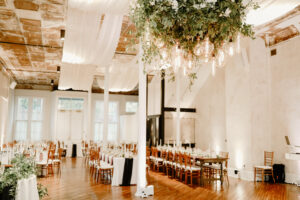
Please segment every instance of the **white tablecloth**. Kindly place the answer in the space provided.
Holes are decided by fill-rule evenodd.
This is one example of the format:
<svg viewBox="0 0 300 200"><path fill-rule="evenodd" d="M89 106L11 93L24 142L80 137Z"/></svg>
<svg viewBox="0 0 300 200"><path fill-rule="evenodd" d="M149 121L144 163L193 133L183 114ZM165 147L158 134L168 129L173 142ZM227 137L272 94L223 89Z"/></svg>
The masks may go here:
<svg viewBox="0 0 300 200"><path fill-rule="evenodd" d="M73 144L76 144L77 157L83 157L81 146L81 145L80 141L79 143L68 143L67 146L67 153L66 157L70 157L72 156L72 152Z"/></svg>
<svg viewBox="0 0 300 200"><path fill-rule="evenodd" d="M39 200L39 196L38 194L36 177L37 176L33 175L27 179L23 179L19 180L17 184L16 195L16 200Z"/></svg>
<svg viewBox="0 0 300 200"><path fill-rule="evenodd" d="M112 186L118 186L122 184L123 179L123 175L125 162L125 158L121 157L115 157L117 158L113 158L113 164L114 168L112 182ZM137 184L137 159L135 156L133 159L133 164L131 180L130 184L133 185Z"/></svg>

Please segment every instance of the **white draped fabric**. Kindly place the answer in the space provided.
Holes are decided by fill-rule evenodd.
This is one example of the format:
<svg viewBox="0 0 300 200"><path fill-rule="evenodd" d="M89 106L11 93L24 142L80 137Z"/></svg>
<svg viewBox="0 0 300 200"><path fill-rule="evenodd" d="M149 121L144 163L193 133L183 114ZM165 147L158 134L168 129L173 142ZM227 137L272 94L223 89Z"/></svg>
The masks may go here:
<svg viewBox="0 0 300 200"><path fill-rule="evenodd" d="M76 90L87 90L92 87L91 86L93 82L93 77L96 69L96 65L83 65L73 64L63 63L61 70L60 77L59 85L59 89L64 90L72 88Z"/></svg>
<svg viewBox="0 0 300 200"><path fill-rule="evenodd" d="M119 40L121 30L123 15L128 11L129 1L125 0L91 0L87 1L81 0L68 0L68 8L66 24L66 30L62 62L63 60L62 70L68 65L64 63L78 64L79 66L74 73L79 74L83 74L86 69L86 65L105 66L109 65L112 59ZM65 83L76 85L77 79L71 75L61 73L59 89L64 89L71 87ZM89 90L91 86L92 80L84 82L85 90ZM83 77L78 80L91 78L89 76ZM72 86L73 89L79 89L74 86ZM96 72L94 67L93 75ZM92 74L92 70L88 72Z"/></svg>
<svg viewBox="0 0 300 200"><path fill-rule="evenodd" d="M137 62L138 56L137 56L127 63L121 62L118 60L113 60L112 64L110 65L109 80L109 91L116 92L120 92L120 91L124 92L133 90L137 85L138 83L138 64ZM100 76L97 80L98 86L103 89L104 89L104 79Z"/></svg>
<svg viewBox="0 0 300 200"><path fill-rule="evenodd" d="M19 180L17 184L16 195L16 200L39 200L39 196L38 194L36 177L37 176L33 175L26 179L23 179Z"/></svg>
<svg viewBox="0 0 300 200"><path fill-rule="evenodd" d="M260 8L256 10L250 10L248 14L247 15L246 22L255 26L261 25L277 18L287 13L299 5L300 5L300 1L298 0L256 0L256 2L258 2L260 6Z"/></svg>

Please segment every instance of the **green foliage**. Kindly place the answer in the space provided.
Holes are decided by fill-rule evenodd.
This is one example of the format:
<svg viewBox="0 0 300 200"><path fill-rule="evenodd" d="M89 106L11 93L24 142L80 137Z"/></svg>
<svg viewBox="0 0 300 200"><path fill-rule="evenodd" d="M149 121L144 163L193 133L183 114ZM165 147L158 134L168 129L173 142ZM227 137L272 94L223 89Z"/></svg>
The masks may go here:
<svg viewBox="0 0 300 200"><path fill-rule="evenodd" d="M0 175L0 192L3 192L4 188L10 188L9 191L10 196L15 197L16 193L16 189L18 180L29 178L32 174L38 174L35 172L37 172L34 160L32 158L28 158L21 154L16 154L14 159L11 160L12 167L9 168L5 170L3 174ZM44 187L39 184L38 187L38 191L40 198L43 198L46 194L47 196L47 188Z"/></svg>
<svg viewBox="0 0 300 200"><path fill-rule="evenodd" d="M175 44L179 44L185 55L191 54L194 60L201 59L192 51L197 44L197 40L204 41L205 38L209 38L214 47L214 53L217 54L218 50L225 42L234 41L239 33L245 36L254 37L252 26L245 23L246 11L251 8L259 7L251 1L246 4L241 0L136 0L131 9L131 18L136 27L138 37L142 38L142 46L144 53L143 58L144 64L149 64L159 55L161 59L160 49L158 44L162 42L164 49L168 49L168 56L172 54L172 49ZM195 79L195 75L190 75L190 78Z"/></svg>

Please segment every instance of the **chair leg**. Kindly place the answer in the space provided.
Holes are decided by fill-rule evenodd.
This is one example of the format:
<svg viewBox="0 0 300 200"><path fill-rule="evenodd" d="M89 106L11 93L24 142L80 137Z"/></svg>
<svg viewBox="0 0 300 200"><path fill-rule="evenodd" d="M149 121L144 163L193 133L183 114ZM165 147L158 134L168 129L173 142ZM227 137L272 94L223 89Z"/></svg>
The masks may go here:
<svg viewBox="0 0 300 200"><path fill-rule="evenodd" d="M264 170L262 170L262 182L264 182Z"/></svg>
<svg viewBox="0 0 300 200"><path fill-rule="evenodd" d="M272 169L272 175L273 181L275 184L274 173L273 175L273 171Z"/></svg>
<svg viewBox="0 0 300 200"><path fill-rule="evenodd" d="M185 184L189 183L187 182L188 178L188 172L186 170L185 175Z"/></svg>
<svg viewBox="0 0 300 200"><path fill-rule="evenodd" d="M254 168L254 182L256 182L256 168Z"/></svg>

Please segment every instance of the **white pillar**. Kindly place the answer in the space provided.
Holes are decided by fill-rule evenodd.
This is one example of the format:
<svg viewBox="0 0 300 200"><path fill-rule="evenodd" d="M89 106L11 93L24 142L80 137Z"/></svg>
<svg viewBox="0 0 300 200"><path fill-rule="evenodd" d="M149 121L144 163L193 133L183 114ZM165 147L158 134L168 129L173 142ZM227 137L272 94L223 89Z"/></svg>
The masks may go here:
<svg viewBox="0 0 300 200"><path fill-rule="evenodd" d="M146 177L146 75L144 72L144 65L141 58L142 54L141 42L140 41L139 54L139 109L138 107L139 115L138 114L139 118L138 147L138 156L137 187L137 191L135 195L138 196L142 196L142 191L146 186L147 182Z"/></svg>
<svg viewBox="0 0 300 200"><path fill-rule="evenodd" d="M92 99L92 93L91 88L88 92L88 99L87 103L88 101L87 108L87 123L86 132L83 137L83 140L92 139L93 141L94 137L93 139L93 134L91 132L91 113L92 107L91 103Z"/></svg>
<svg viewBox="0 0 300 200"><path fill-rule="evenodd" d="M177 73L176 80L176 144L179 148L180 142L180 137L181 139L180 132L180 70L179 68Z"/></svg>
<svg viewBox="0 0 300 200"><path fill-rule="evenodd" d="M103 136L103 141L105 145L107 143L108 129L109 107L109 65L105 67L104 87L104 117Z"/></svg>

